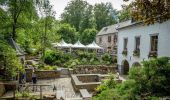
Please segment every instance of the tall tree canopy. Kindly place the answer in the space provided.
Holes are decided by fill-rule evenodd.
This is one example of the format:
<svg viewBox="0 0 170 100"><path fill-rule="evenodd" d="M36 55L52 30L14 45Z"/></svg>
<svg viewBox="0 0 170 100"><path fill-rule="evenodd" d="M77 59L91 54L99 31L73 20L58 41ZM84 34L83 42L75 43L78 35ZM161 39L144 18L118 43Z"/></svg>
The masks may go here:
<svg viewBox="0 0 170 100"><path fill-rule="evenodd" d="M75 43L76 41L76 37L77 33L76 35L76 30L73 26L72 28L70 24L63 23L65 24L60 24L59 26L59 30L58 28L57 32L61 37L61 39L63 39L68 43Z"/></svg>
<svg viewBox="0 0 170 100"><path fill-rule="evenodd" d="M94 7L94 14L96 22L97 28L97 30L99 30L103 27L113 24L117 23L116 22L116 18L115 18L117 15L117 11L114 9L113 8L111 4L112 3L105 3L107 4L102 3L100 4L96 4Z"/></svg>
<svg viewBox="0 0 170 100"><path fill-rule="evenodd" d="M35 4L34 0L1 0L0 2L1 6L1 10L2 8L6 9L4 10L7 14L8 13L6 17L3 18L8 18L8 22L5 24L8 24L4 27L7 27L8 26L10 30L8 34L15 39L16 39L16 31L18 27L23 28L23 25L26 25L22 23L24 22L19 22L20 17L23 21L24 18L22 17L26 17L30 19L37 15L36 9L35 8Z"/></svg>
<svg viewBox="0 0 170 100"><path fill-rule="evenodd" d="M73 0L69 2L65 9L63 15L62 13L61 17L63 21L63 22L68 23L76 28L77 31L81 30L80 29L80 24L82 19L84 15L84 13L86 10L89 4L85 1L81 0Z"/></svg>
<svg viewBox="0 0 170 100"><path fill-rule="evenodd" d="M165 21L169 19L170 19L170 1L168 0L133 0L131 4L133 12L132 10L132 16L138 20L143 21L148 24L152 24L156 22L159 22L160 23ZM128 0L123 0L126 1L130 1Z"/></svg>

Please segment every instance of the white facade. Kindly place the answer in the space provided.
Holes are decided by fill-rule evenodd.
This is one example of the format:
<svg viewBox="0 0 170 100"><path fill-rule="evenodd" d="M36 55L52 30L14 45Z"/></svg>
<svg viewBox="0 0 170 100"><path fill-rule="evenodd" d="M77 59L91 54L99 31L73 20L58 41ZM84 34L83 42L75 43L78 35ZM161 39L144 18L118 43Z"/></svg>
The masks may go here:
<svg viewBox="0 0 170 100"><path fill-rule="evenodd" d="M170 57L170 20L163 23L157 23L153 25L148 25L150 26L138 24L129 26L123 28L119 28L118 31L118 48L117 59L120 72L121 71L122 71L124 67L123 68L123 63L125 60L129 63L129 67L131 67L133 63L137 62L141 63L139 62L150 59L148 57L150 50L151 46L150 37L153 35L158 35L158 53L157 51L158 57L161 57L166 56ZM140 55L139 57L135 57L133 56L133 52L135 48L135 37L139 37L138 36L140 37ZM122 55L123 48L124 44L124 38L126 38L128 39L127 46L127 56Z"/></svg>

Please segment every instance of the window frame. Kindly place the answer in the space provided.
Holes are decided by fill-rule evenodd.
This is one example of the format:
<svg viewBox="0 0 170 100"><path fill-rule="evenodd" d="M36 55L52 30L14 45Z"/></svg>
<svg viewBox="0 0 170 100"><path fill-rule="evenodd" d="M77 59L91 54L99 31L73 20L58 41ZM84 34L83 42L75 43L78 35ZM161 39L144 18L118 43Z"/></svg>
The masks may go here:
<svg viewBox="0 0 170 100"><path fill-rule="evenodd" d="M112 37L110 34L108 37L108 43L111 43Z"/></svg>
<svg viewBox="0 0 170 100"><path fill-rule="evenodd" d="M102 41L102 37L99 37L99 42L101 45Z"/></svg>
<svg viewBox="0 0 170 100"><path fill-rule="evenodd" d="M150 52L158 52L158 48L159 35L158 33L154 33L156 34L151 34L150 37ZM154 37L157 36L157 47L156 45L157 48L153 48L157 50L152 50L153 47L151 46L153 46L152 41L153 37Z"/></svg>
<svg viewBox="0 0 170 100"><path fill-rule="evenodd" d="M141 40L141 36L135 36L134 41L135 41L134 46L134 50L137 50L135 51L140 50ZM139 47L137 47L137 38L139 38Z"/></svg>
<svg viewBox="0 0 170 100"><path fill-rule="evenodd" d="M124 38L123 39L123 49L125 52L128 48L128 38L126 37ZM124 41L127 39L127 42ZM125 48L125 44L126 42L126 46Z"/></svg>

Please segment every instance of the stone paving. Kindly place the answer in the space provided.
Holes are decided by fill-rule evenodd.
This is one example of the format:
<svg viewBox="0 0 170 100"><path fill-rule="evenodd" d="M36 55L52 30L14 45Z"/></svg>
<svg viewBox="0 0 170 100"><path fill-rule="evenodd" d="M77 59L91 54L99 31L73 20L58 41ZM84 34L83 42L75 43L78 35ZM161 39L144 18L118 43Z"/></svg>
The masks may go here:
<svg viewBox="0 0 170 100"><path fill-rule="evenodd" d="M37 84L43 84L47 85L47 84L52 86L48 86L42 87L43 95L50 94L48 95L55 94L57 93L57 90L61 90L64 91L65 95L64 99L65 98L80 98L80 93L75 93L71 83L71 78L58 78L54 79L51 79L39 80L38 79ZM32 91L33 89L31 85L28 89L30 91L31 95L40 95L40 89L37 85L37 89L36 91ZM7 92L3 97L7 97L11 96L11 97L13 96L13 92L11 91ZM56 90L54 91L53 92L54 86L54 85L56 86ZM28 83L31 84L33 83Z"/></svg>
<svg viewBox="0 0 170 100"><path fill-rule="evenodd" d="M64 98L74 98L72 97L76 98L80 97L80 94L79 93L75 93L71 83L71 78L59 78L55 79L43 80L38 80L37 84L47 84L52 86L46 86L42 88L43 92L43 94L56 93L56 91L53 91L55 85L56 89L57 90L63 90L65 92L65 96L67 96ZM37 88L38 93L39 92L39 88Z"/></svg>

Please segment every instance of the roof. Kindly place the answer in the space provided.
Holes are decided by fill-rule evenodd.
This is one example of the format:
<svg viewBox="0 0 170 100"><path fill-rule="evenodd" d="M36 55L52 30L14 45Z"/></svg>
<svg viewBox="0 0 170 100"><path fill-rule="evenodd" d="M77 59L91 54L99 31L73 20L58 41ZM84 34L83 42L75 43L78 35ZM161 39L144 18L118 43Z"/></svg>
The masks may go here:
<svg viewBox="0 0 170 100"><path fill-rule="evenodd" d="M141 23L142 22L135 22L137 21L133 22L131 21L133 20L128 20L123 22L122 22L118 24L117 30L125 28L131 26Z"/></svg>
<svg viewBox="0 0 170 100"><path fill-rule="evenodd" d="M116 33L118 32L116 29L118 25L116 24L113 25L105 27L102 28L97 35L103 35L107 34Z"/></svg>
<svg viewBox="0 0 170 100"><path fill-rule="evenodd" d="M16 50L17 55L21 56L25 54L24 52L17 44L13 39L14 38L9 38L8 40L9 44L13 47L12 48Z"/></svg>
<svg viewBox="0 0 170 100"><path fill-rule="evenodd" d="M100 30L98 34L97 33L98 36L103 35L114 33L117 33L119 29L120 29L134 25L141 23L142 22L132 22L132 20L129 20L116 24L110 26L104 27Z"/></svg>

